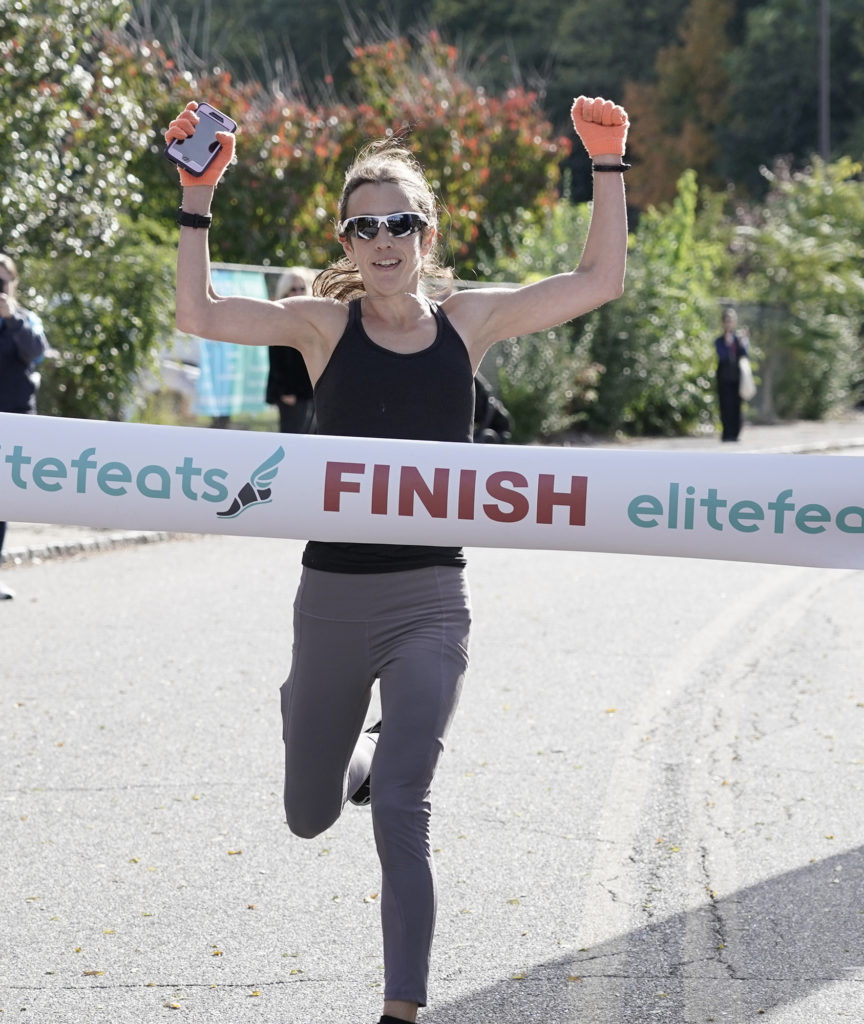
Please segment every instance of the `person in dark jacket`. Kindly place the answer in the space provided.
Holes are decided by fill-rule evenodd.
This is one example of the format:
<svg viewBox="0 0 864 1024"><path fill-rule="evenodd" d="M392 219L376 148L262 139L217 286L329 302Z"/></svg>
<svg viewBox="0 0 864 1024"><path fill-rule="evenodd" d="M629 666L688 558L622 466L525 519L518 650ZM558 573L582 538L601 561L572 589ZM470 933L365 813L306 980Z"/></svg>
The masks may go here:
<svg viewBox="0 0 864 1024"><path fill-rule="evenodd" d="M0 253L0 413L35 413L37 382L35 368L46 352L47 345L40 319L17 302L16 295L19 278L15 262L7 255ZM14 592L0 582L0 600L8 600L14 597ZM6 522L0 522L0 562L6 530Z"/></svg>
<svg viewBox="0 0 864 1024"><path fill-rule="evenodd" d="M743 356L749 357L749 336L746 328L738 328L738 319L736 310L730 306L724 309L722 320L723 333L715 338L715 347L718 360L716 378L722 428L722 442L737 442L741 431L740 361Z"/></svg>
<svg viewBox="0 0 864 1024"><path fill-rule="evenodd" d="M279 416L279 430L285 433L309 433L312 429L314 417L313 390L304 359L298 350L290 346L278 345L268 347L269 367L265 399L268 404L276 405ZM280 277L274 297L276 301L289 297L308 295L309 291L305 277L298 270L287 271Z"/></svg>

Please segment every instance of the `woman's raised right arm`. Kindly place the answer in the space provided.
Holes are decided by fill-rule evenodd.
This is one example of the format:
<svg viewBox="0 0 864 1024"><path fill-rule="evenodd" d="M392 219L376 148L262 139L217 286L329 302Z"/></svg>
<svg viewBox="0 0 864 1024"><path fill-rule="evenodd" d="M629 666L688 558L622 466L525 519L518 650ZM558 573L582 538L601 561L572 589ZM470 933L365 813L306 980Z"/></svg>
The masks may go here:
<svg viewBox="0 0 864 1024"><path fill-rule="evenodd" d="M209 218L216 186L234 157L235 139L232 133L220 132L216 136L223 147L204 175L197 177L178 167L183 189L177 262L176 297L176 323L180 330L211 340L258 345L290 345L299 349L308 359L325 348L334 332L340 332L341 303L334 309L328 300L305 298L290 299L290 314L285 303L239 296L219 296L213 287L210 272L209 227L183 224L198 217ZM170 124L165 136L167 142L191 137L199 120L195 112L197 105L193 102Z"/></svg>

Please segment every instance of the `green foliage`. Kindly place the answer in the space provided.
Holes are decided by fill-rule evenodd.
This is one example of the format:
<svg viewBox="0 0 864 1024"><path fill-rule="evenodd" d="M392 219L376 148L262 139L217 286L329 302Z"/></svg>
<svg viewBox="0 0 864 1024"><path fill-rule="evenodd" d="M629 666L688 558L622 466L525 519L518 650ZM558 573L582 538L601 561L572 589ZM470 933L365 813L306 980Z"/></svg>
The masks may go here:
<svg viewBox="0 0 864 1024"><path fill-rule="evenodd" d="M721 242L702 238L697 231L698 189L695 174L687 171L678 182L678 197L668 208L652 208L641 220L630 255L624 297L596 312L587 323L584 340L593 361L604 367L591 417L598 429L648 435L684 434L709 426L714 416L713 377L713 349L707 332L716 319L716 306L712 298L714 267L723 260Z"/></svg>
<svg viewBox="0 0 864 1024"><path fill-rule="evenodd" d="M575 422L592 431L674 435L709 429L716 419L714 335L719 331L720 299L728 296L750 328L760 388L756 413L762 418L820 418L859 399L864 373L860 315L864 302L864 190L860 166L846 159L827 165L817 160L811 170L793 173L781 163L769 177L770 191L763 205L736 204L737 223L723 213L723 194L699 193L693 171L680 177L676 202L643 214L632 242L624 296L581 320L543 335L508 343L497 357L499 391L524 433L545 436ZM526 281L575 266L588 221L584 209L561 207L550 218L524 221L521 245L512 257L500 249L490 272L499 279Z"/></svg>
<svg viewBox="0 0 864 1024"><path fill-rule="evenodd" d="M162 229L129 219L141 204L140 182L130 172L130 160L146 150L149 128L142 101L159 84L147 76L145 63L123 43L126 4L117 0L17 0L0 8L0 60L5 84L0 96L0 131L6 148L0 166L0 235L5 250L20 262L23 301L43 316L48 339L57 356L42 363L41 411L49 414L116 419L127 409L137 374L151 364L154 346L170 334L173 308L171 239Z"/></svg>
<svg viewBox="0 0 864 1024"><path fill-rule="evenodd" d="M813 0L765 0L748 10L742 44L726 58L730 79L728 106L731 116L718 130L721 154L717 169L725 176L760 193L765 190L759 169L777 159L792 157L801 167L819 147L818 119L819 91L820 3ZM830 0L830 106L832 155L848 154L859 160L864 154L864 76L860 73L864 57L864 22L860 0Z"/></svg>
<svg viewBox="0 0 864 1024"><path fill-rule="evenodd" d="M736 275L742 280L741 294L752 305L756 320L753 339L760 351L768 387L763 387L762 416L819 418L856 397L855 390L864 379L864 359L861 342L861 311L864 306L864 183L860 179L861 166L845 158L830 165L816 159L811 170L791 173L787 165L779 164L767 176L770 188L765 204L751 211L742 210L735 243Z"/></svg>
<svg viewBox="0 0 864 1024"><path fill-rule="evenodd" d="M50 345L57 354L43 363L39 405L40 413L80 418L123 419L132 414L136 382L145 370L155 370L153 354L157 345L173 334L173 255L171 242L162 226L140 221L133 232L121 217L121 229L111 242L97 247L85 258L28 262L28 278L45 298L31 304L43 318Z"/></svg>
<svg viewBox="0 0 864 1024"><path fill-rule="evenodd" d="M599 367L592 365L578 341L585 320L568 323L548 331L509 340L495 347L484 365L495 384L495 389L514 418L513 439L519 444L564 432L576 424L585 422L596 395L595 389ZM481 263L480 272L491 280L528 283L553 274L572 271L579 262L588 230L589 212L587 206L573 204L565 199L539 215L516 209L510 226L501 225L491 239L493 253Z"/></svg>
<svg viewBox="0 0 864 1024"><path fill-rule="evenodd" d="M572 328L565 327L512 339L497 345L489 359L494 369L494 387L513 419L512 440L516 443L527 443L565 433L576 424L584 425L588 417L574 411L574 406L590 404L598 368L588 365L582 353L572 346Z"/></svg>
<svg viewBox="0 0 864 1024"><path fill-rule="evenodd" d="M75 4L62 0L15 0L0 6L0 66L4 85L0 95L0 134L4 149L0 170L0 234L4 248L14 256L51 251L60 259L71 253L81 255L113 237L119 229L118 211L138 202L137 183L127 175L130 154L145 147L144 113L115 77L110 56L110 39L122 21L127 6L120 0L81 0Z"/></svg>
<svg viewBox="0 0 864 1024"><path fill-rule="evenodd" d="M669 0L635 3L630 0L563 0L557 22L550 36L554 39L555 64L548 87L550 108L556 123L569 112L569 99L580 93L610 97L620 101L626 81L643 81L652 77L655 54L673 37L688 0Z"/></svg>

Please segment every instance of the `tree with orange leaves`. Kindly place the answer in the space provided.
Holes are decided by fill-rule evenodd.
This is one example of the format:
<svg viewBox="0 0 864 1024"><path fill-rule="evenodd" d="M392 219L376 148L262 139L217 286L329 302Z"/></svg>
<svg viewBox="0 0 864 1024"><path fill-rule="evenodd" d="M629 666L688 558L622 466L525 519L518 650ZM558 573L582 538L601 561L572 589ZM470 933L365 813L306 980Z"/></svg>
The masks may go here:
<svg viewBox="0 0 864 1024"><path fill-rule="evenodd" d="M628 181L628 199L639 208L673 201L679 178L687 170L695 170L703 182L718 187L723 183L713 178L718 156L717 128L725 118L728 80L723 58L730 47L726 28L734 12L733 0L692 0L683 18L678 42L659 50L655 64L657 77L654 83L627 83L624 94L624 102L634 122L640 125L639 137L632 147L634 166Z"/></svg>

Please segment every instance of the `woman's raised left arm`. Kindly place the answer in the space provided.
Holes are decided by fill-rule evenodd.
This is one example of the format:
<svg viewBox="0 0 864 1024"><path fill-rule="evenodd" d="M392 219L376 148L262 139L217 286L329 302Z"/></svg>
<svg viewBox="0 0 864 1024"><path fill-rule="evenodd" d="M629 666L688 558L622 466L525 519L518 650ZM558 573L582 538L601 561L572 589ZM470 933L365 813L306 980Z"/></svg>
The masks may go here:
<svg viewBox="0 0 864 1024"><path fill-rule="evenodd" d="M629 121L624 108L608 100L581 96L575 100L571 111L574 127L591 158L594 177L592 212L588 234L579 264L573 271L555 275L533 284L514 289L494 288L454 293L444 304L451 319L466 341L475 362L497 341L550 328L579 316L621 295L624 283L628 240L627 217L623 175L628 166L623 161Z"/></svg>

